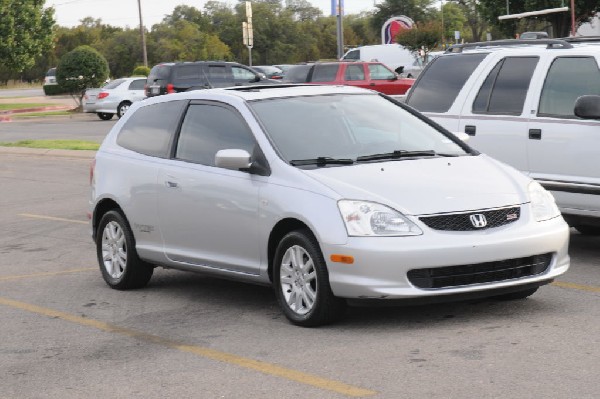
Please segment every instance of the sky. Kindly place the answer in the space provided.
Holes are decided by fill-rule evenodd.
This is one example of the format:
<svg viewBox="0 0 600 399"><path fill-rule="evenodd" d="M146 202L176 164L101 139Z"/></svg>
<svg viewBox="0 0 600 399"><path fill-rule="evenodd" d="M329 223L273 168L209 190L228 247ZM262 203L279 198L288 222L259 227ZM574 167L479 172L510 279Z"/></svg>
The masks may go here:
<svg viewBox="0 0 600 399"><path fill-rule="evenodd" d="M138 0L46 0L46 7L55 7L55 19L59 25L70 27L78 25L80 20L88 16L99 19L104 23L115 26L124 26L134 27L139 26ZM141 0L143 21L145 26L149 28L154 24L160 22L166 14L170 14L177 5L185 4L202 10L207 0ZM345 0L345 14L350 14L373 10L373 5L379 0ZM309 0L314 6L320 8L325 15L329 15L331 8L331 0ZM232 4L236 4L238 0L220 0Z"/></svg>

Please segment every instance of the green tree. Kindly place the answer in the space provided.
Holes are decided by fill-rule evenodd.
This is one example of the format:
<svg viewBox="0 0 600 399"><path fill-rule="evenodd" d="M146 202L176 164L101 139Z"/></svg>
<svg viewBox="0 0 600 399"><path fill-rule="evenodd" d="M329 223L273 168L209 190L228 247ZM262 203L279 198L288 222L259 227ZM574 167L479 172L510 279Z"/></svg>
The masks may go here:
<svg viewBox="0 0 600 399"><path fill-rule="evenodd" d="M54 12L53 8L44 9L44 0L0 0L0 57L3 67L12 71L20 72L33 66L36 58L42 54L44 50L52 46L54 18Z"/></svg>
<svg viewBox="0 0 600 399"><path fill-rule="evenodd" d="M142 65L143 66L138 66L133 70L132 75L133 76L148 76L150 73L150 68Z"/></svg>
<svg viewBox="0 0 600 399"><path fill-rule="evenodd" d="M480 2L479 0L449 0L456 4L462 12L464 19L463 24L469 27L471 32L469 36L464 35L474 41L481 41L483 34L486 30L488 25L486 20L482 17Z"/></svg>
<svg viewBox="0 0 600 399"><path fill-rule="evenodd" d="M91 47L87 46L80 46L63 56L58 64L56 73L57 83L63 88L70 93L77 102L79 109L81 106L83 97L87 88L98 87L108 78L109 70L107 61L98 51Z"/></svg>
<svg viewBox="0 0 600 399"><path fill-rule="evenodd" d="M422 52L422 56L426 59L426 55L431 51L438 47L440 44L442 33L440 24L436 22L431 22L418 25L413 29L401 31L396 37L396 41L416 55Z"/></svg>

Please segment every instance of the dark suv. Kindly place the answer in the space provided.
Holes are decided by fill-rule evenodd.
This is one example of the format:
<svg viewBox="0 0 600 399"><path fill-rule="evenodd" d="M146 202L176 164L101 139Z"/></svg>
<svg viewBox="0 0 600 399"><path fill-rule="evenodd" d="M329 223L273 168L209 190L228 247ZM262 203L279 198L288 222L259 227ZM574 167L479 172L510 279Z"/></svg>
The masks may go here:
<svg viewBox="0 0 600 399"><path fill-rule="evenodd" d="M252 85L253 84L269 84L274 83L269 80L261 77L258 73L247 67L238 63L230 62L199 61L195 62L162 63L153 67L148 77L145 90L148 97L185 91L189 90L224 87Z"/></svg>

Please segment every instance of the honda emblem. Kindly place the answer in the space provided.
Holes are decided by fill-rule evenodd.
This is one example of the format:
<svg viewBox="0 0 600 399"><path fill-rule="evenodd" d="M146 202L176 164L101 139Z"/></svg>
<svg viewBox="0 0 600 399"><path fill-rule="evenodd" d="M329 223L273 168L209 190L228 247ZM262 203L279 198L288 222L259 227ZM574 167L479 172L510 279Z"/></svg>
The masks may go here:
<svg viewBox="0 0 600 399"><path fill-rule="evenodd" d="M472 224L475 228L483 228L487 226L487 220L484 214L474 214L470 216L470 220Z"/></svg>

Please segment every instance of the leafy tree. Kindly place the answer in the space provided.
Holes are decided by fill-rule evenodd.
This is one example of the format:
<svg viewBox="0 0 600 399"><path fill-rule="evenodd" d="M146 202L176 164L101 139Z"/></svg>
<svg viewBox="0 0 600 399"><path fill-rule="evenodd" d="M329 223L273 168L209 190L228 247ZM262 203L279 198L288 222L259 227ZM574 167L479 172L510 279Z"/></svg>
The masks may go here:
<svg viewBox="0 0 600 399"><path fill-rule="evenodd" d="M148 76L150 73L150 68L142 65L143 66L138 66L133 70L132 75L133 76Z"/></svg>
<svg viewBox="0 0 600 399"><path fill-rule="evenodd" d="M444 12L446 12L446 6L455 3L461 11L464 18L463 24L469 26L471 31L470 34L472 41L481 41L483 33L487 30L487 23L481 14L480 0L449 0L453 3L447 3L444 7Z"/></svg>
<svg viewBox="0 0 600 399"><path fill-rule="evenodd" d="M33 66L36 58L41 55L44 50L52 46L54 18L54 10L50 8L44 9L44 1L38 0L0 0L0 57L3 67L11 71L20 72Z"/></svg>
<svg viewBox="0 0 600 399"><path fill-rule="evenodd" d="M81 106L83 97L87 88L98 87L108 78L109 70L107 61L98 51L91 47L87 46L80 46L63 56L58 64L56 73L57 83L63 88L70 93L77 102L79 109Z"/></svg>
<svg viewBox="0 0 600 399"><path fill-rule="evenodd" d="M421 24L412 29L399 32L396 37L396 41L416 55L423 51L423 58L425 58L428 53L439 46L440 44L442 33L440 24L436 22L428 22L430 23Z"/></svg>

